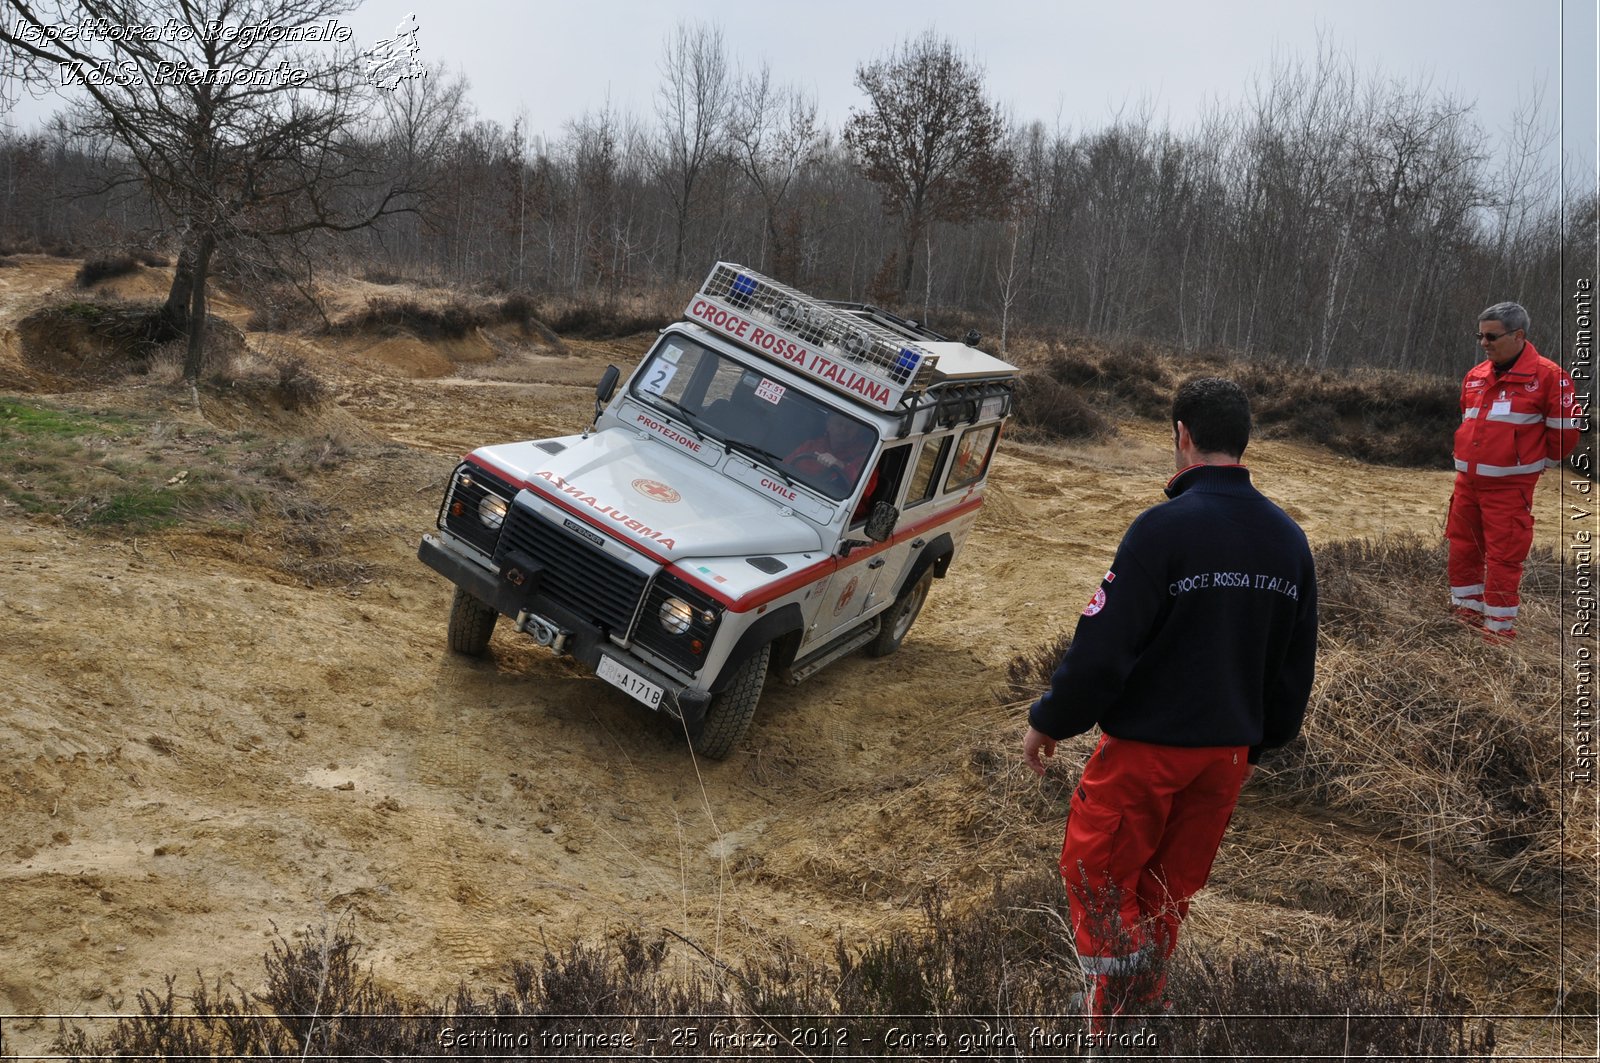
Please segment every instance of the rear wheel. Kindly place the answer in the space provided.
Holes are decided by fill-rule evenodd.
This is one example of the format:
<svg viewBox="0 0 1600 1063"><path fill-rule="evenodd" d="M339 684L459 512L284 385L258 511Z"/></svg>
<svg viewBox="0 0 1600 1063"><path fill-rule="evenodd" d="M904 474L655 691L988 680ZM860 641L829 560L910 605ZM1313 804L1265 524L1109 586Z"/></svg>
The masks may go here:
<svg viewBox="0 0 1600 1063"><path fill-rule="evenodd" d="M934 578L933 568L929 566L916 582L906 589L889 609L884 613L880 630L877 636L867 649L868 656L883 657L894 653L899 647L921 611Z"/></svg>
<svg viewBox="0 0 1600 1063"><path fill-rule="evenodd" d="M451 650L472 657L482 657L486 651L499 614L463 589L458 587L455 592L448 623L448 643Z"/></svg>
<svg viewBox="0 0 1600 1063"><path fill-rule="evenodd" d="M769 643L738 668L722 691L713 696L700 727L690 738L693 749L702 756L717 760L724 759L747 732L761 694L772 650Z"/></svg>

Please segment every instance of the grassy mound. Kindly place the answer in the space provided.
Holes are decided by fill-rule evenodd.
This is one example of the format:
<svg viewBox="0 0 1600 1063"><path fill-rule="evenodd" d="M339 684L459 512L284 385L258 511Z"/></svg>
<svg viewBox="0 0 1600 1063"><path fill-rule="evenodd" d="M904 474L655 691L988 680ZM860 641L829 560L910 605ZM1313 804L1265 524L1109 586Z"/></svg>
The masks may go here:
<svg viewBox="0 0 1600 1063"><path fill-rule="evenodd" d="M41 308L21 319L17 326L22 361L28 367L67 380L81 382L104 382L118 379L131 372L146 373L157 360L181 361L185 334L174 329L165 317L160 303L131 303L114 300L88 301L79 300ZM210 367L224 366L239 358L247 348L242 334L228 322L214 315L206 315L206 364Z"/></svg>
<svg viewBox="0 0 1600 1063"><path fill-rule="evenodd" d="M1281 362L1234 359L1216 353L1192 357L1132 342L1108 349L1081 341L1066 345L1052 342L1039 364L1024 374L1017 410L1018 425L1048 438L1075 439L1103 436L1107 432L1106 410L1130 417L1165 419L1178 384L1192 375L1221 375L1237 381L1249 396L1260 436L1293 439L1325 446L1356 459L1376 464L1438 468L1449 468L1451 440L1460 421L1458 381L1367 369L1340 373L1308 369Z"/></svg>
<svg viewBox="0 0 1600 1063"><path fill-rule="evenodd" d="M65 404L0 397L0 505L35 518L102 534L136 537L179 528L229 536L265 533L282 547L267 554L279 569L309 586L346 586L367 578L370 566L349 556L339 528L343 517L306 490L307 480L336 472L352 454L352 446L336 436L285 439L182 425L148 412L81 408Z"/></svg>

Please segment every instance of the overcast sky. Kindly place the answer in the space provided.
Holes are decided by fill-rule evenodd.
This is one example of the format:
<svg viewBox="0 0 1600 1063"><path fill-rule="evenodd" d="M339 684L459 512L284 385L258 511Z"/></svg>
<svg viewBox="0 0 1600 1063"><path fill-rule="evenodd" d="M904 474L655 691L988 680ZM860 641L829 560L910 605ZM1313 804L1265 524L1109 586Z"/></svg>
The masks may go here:
<svg viewBox="0 0 1600 1063"><path fill-rule="evenodd" d="M1585 168L1593 172L1596 117L1596 22L1594 0L1532 0L1517 12L1500 0L1206 0L813 0L809 2L686 3L681 0L600 0L590 3L465 3L440 0L371 0L350 20L360 39L382 39L407 12L416 12L423 56L462 70L473 84L472 98L484 116L507 122L524 107L533 133L558 136L563 123L605 103L651 118L663 40L674 24L688 18L721 26L732 59L747 68L769 63L776 81L797 83L815 93L829 127L838 130L861 96L852 81L857 64L880 56L907 36L931 27L985 64L990 91L1018 121L1040 120L1078 130L1106 125L1117 109L1146 103L1175 128L1188 127L1208 101L1241 102L1253 75L1265 74L1276 57L1314 58L1319 32L1356 61L1357 69L1414 84L1425 82L1476 105L1476 116L1488 135L1499 137L1520 100L1542 91L1554 131L1558 103L1564 100L1568 157L1581 145Z"/></svg>
<svg viewBox="0 0 1600 1063"><path fill-rule="evenodd" d="M589 3L438 0L370 0L344 20L364 47L388 37L408 12L416 14L421 59L465 73L478 114L507 124L523 112L534 135L557 138L564 123L606 103L650 121L664 35L679 21L705 21L722 27L730 57L746 69L768 63L776 81L797 84L814 93L829 127L837 131L860 96L852 80L857 64L881 56L905 37L932 28L985 65L989 90L1017 121L1040 120L1075 132L1107 125L1118 110L1151 107L1156 124L1187 129L1208 103L1237 104L1245 100L1252 77L1266 75L1275 59L1315 57L1319 34L1354 60L1361 72L1434 88L1475 105L1475 118L1496 144L1519 104L1542 92L1549 128L1565 137L1567 162L1594 173L1596 133L1596 6L1593 0L1531 0L1518 11L1496 0L1110 0L826 0L705 4L671 0L595 0ZM26 100L9 121L28 126L49 108Z"/></svg>

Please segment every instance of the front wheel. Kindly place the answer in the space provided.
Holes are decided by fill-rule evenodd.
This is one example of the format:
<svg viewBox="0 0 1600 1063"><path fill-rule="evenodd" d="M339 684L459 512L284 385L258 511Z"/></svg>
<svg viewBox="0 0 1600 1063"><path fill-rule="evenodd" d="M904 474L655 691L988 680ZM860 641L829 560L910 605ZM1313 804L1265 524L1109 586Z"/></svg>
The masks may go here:
<svg viewBox="0 0 1600 1063"><path fill-rule="evenodd" d="M883 615L881 627L877 636L867 649L867 655L874 657L883 657L894 653L900 646L923 607L934 577L933 568L929 567L914 584L907 589Z"/></svg>
<svg viewBox="0 0 1600 1063"><path fill-rule="evenodd" d="M486 651L498 616L497 611L484 604L465 590L458 587L455 592L448 623L448 644L451 650L472 657L482 657Z"/></svg>
<svg viewBox="0 0 1600 1063"><path fill-rule="evenodd" d="M761 694L767 672L772 647L769 643L739 667L723 690L712 697L698 731L690 736L691 747L700 755L716 760L724 759L747 732Z"/></svg>

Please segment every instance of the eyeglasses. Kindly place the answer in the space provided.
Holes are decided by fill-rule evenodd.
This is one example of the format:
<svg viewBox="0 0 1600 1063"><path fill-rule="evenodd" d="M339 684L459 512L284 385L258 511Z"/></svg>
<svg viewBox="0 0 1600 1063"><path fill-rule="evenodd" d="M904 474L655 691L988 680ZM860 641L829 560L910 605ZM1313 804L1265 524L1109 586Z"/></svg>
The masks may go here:
<svg viewBox="0 0 1600 1063"><path fill-rule="evenodd" d="M1510 334L1510 332L1505 332L1497 334L1489 334L1480 332L1475 334L1478 341L1485 341L1494 342L1499 340Z"/></svg>

